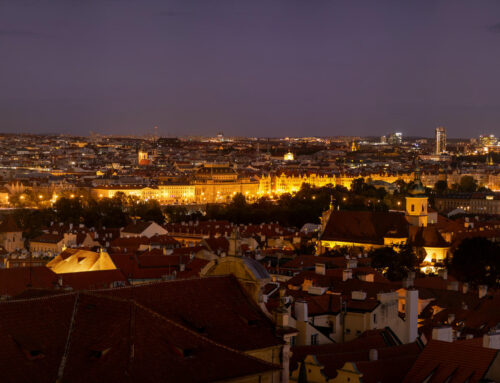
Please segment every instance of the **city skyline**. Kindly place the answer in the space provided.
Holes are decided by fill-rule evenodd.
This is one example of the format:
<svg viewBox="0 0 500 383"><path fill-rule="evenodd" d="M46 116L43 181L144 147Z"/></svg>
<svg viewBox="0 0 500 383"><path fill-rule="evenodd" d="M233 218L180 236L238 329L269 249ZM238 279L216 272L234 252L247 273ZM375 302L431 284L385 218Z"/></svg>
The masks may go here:
<svg viewBox="0 0 500 383"><path fill-rule="evenodd" d="M325 136L344 135L375 136L401 130L405 136L421 135L424 128L430 138L436 125L446 126L449 138L500 133L500 111L496 96L500 88L498 72L500 28L499 2L456 2L448 1L399 5L388 1L352 3L346 1L296 2L228 2L174 1L167 3L151 0L146 2L112 1L82 3L59 1L50 2L4 1L0 6L0 42L5 53L0 69L4 75L0 81L0 128L2 132L31 133L51 132L86 135L91 131L107 134L139 134L159 125L160 135L210 135L223 130L227 136Z"/></svg>

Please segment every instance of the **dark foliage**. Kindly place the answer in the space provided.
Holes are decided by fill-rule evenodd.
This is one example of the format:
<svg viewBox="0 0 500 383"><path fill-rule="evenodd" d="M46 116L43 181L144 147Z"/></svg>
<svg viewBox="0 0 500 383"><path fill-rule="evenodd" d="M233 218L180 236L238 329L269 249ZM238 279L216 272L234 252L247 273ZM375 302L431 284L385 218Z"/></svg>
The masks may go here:
<svg viewBox="0 0 500 383"><path fill-rule="evenodd" d="M404 245L398 248L388 247L384 247L373 250L370 254L372 261L372 266L382 272L386 278L392 281L400 281L408 276L408 273L412 271L416 271L418 267L418 259L411 246L407 245Z"/></svg>
<svg viewBox="0 0 500 383"><path fill-rule="evenodd" d="M464 239L454 253L451 261L448 265L449 270L460 280L475 286L483 284L493 287L499 285L500 275L500 245L481 237Z"/></svg>

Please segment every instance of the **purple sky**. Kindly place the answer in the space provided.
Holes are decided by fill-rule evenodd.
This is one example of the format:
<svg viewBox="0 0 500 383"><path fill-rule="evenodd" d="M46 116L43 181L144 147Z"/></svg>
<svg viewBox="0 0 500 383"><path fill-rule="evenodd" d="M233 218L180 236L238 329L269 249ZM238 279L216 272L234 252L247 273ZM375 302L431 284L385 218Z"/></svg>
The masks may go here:
<svg viewBox="0 0 500 383"><path fill-rule="evenodd" d="M0 0L0 132L57 132L86 135L90 132L138 134L152 133L156 124L161 135L214 134L221 130L227 135L276 136L381 135L395 130L410 135L432 136L436 125L446 125L450 137L468 137L486 133L500 134L500 0L445 1L359 0L197 0Z"/></svg>

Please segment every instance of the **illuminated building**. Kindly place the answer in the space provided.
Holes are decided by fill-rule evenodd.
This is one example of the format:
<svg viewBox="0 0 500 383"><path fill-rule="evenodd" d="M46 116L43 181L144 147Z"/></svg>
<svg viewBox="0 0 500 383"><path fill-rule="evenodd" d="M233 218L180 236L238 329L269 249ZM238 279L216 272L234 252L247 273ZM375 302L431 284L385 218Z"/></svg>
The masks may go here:
<svg viewBox="0 0 500 383"><path fill-rule="evenodd" d="M435 131L436 149L436 155L439 155L445 152L446 152L446 130L444 127L440 126L436 127Z"/></svg>
<svg viewBox="0 0 500 383"><path fill-rule="evenodd" d="M456 209L460 209L469 214L492 214L490 215L500 214L500 197L498 194L488 193L461 193L457 194L447 195L443 197L437 197L435 200L435 206L439 211L448 212Z"/></svg>
<svg viewBox="0 0 500 383"><path fill-rule="evenodd" d="M294 160L294 156L293 153L289 152L287 152L284 156L284 160L287 161L292 161Z"/></svg>
<svg viewBox="0 0 500 383"><path fill-rule="evenodd" d="M190 184L161 184L157 186L135 185L103 185L92 188L92 193L95 198L112 198L118 193L122 193L129 197L135 197L141 200L156 200L162 204L186 204L195 202L195 186Z"/></svg>
<svg viewBox="0 0 500 383"><path fill-rule="evenodd" d="M141 185L102 185L93 187L91 191L94 198L111 198L119 192L129 196L134 196L141 200L155 199L162 204L225 203L231 201L236 194L240 193L250 200L266 195L279 195L287 193L293 194L299 191L304 183L316 187L324 187L328 185L334 186L339 185L349 189L354 179L360 176L308 171L284 171L272 172L253 177L240 175L233 169L226 164L217 164L215 165L205 165L194 173L193 177L183 183L162 183L153 186ZM411 174L397 175L393 174L374 174L369 176L374 181L383 181L391 183L401 179L408 183L411 179Z"/></svg>
<svg viewBox="0 0 500 383"><path fill-rule="evenodd" d="M148 153L144 151L140 150L138 152L138 164L141 166L146 166L151 164L151 162L149 158L148 157Z"/></svg>
<svg viewBox="0 0 500 383"><path fill-rule="evenodd" d="M424 272L435 272L435 264L442 264L447 256L450 246L434 224L429 225L428 200L420 179L420 172L417 164L414 181L414 186L406 198L406 210L404 215L400 212L353 211L335 210L332 204L329 210L322 214L320 234L316 252L321 255L327 251L341 247L356 247L367 251L386 246L396 246L396 251L400 245L410 244L423 259L421 267Z"/></svg>
<svg viewBox="0 0 500 383"><path fill-rule="evenodd" d="M494 146L498 145L498 139L493 135L481 135L479 139L481 146L486 147Z"/></svg>
<svg viewBox="0 0 500 383"><path fill-rule="evenodd" d="M357 148L355 141L353 139L351 146L351 150L352 152L356 152L358 150L358 146Z"/></svg>
<svg viewBox="0 0 500 383"><path fill-rule="evenodd" d="M391 133L388 137L388 143L392 145L400 145L402 144L403 138L402 133L398 132L394 133Z"/></svg>
<svg viewBox="0 0 500 383"><path fill-rule="evenodd" d="M107 252L98 252L76 249L67 249L53 258L46 266L47 267L57 274L107 270L114 270L117 268Z"/></svg>
<svg viewBox="0 0 500 383"><path fill-rule="evenodd" d="M420 177L420 170L417 163L415 174L414 187L409 191L410 195L406 197L406 217L409 223L413 226L422 227L420 226L427 227L427 218L428 214L427 210L428 200L427 196L425 194L425 190L421 182Z"/></svg>
<svg viewBox="0 0 500 383"><path fill-rule="evenodd" d="M24 243L22 235L22 231L16 224L12 215L8 215L3 221L0 225L0 245L8 252L12 252L24 248Z"/></svg>

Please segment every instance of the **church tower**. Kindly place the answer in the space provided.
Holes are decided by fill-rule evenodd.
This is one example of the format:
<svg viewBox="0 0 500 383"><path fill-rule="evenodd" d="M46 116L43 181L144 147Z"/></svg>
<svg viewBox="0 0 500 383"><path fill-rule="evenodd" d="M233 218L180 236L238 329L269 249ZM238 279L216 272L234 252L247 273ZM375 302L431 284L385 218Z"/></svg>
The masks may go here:
<svg viewBox="0 0 500 383"><path fill-rule="evenodd" d="M415 226L422 227L426 227L428 222L428 198L425 194L425 190L422 184L420 177L420 170L417 159L416 169L414 175L414 184L409 192L409 196L406 197L406 218L410 225Z"/></svg>

